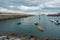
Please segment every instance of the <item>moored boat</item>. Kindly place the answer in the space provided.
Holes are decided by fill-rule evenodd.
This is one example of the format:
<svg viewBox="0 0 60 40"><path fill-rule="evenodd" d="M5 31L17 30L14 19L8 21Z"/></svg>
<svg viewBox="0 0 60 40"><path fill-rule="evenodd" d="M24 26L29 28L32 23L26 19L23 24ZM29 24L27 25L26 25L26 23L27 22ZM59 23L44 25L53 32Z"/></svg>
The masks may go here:
<svg viewBox="0 0 60 40"><path fill-rule="evenodd" d="M43 27L40 25L38 25L38 29L41 31L43 31Z"/></svg>

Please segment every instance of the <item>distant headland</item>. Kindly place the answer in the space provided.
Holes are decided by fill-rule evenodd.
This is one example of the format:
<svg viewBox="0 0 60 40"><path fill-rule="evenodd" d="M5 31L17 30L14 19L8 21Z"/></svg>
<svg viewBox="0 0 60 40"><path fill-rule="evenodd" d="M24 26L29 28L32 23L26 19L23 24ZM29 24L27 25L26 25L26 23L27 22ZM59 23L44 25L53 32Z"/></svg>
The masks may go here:
<svg viewBox="0 0 60 40"><path fill-rule="evenodd" d="M22 18L31 16L35 16L34 15L28 14L18 13L14 13L4 12L0 12L0 20L4 20L11 19Z"/></svg>
<svg viewBox="0 0 60 40"><path fill-rule="evenodd" d="M49 14L46 16L60 16L60 13L56 13L58 14Z"/></svg>

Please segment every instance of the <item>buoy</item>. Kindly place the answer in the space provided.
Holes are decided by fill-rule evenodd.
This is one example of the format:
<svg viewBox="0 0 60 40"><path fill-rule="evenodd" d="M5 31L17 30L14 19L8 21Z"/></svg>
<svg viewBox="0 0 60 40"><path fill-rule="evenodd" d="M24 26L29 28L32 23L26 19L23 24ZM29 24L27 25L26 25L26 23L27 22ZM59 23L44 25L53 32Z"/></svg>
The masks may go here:
<svg viewBox="0 0 60 40"><path fill-rule="evenodd" d="M42 31L43 31L43 27L39 25L38 24L38 29Z"/></svg>

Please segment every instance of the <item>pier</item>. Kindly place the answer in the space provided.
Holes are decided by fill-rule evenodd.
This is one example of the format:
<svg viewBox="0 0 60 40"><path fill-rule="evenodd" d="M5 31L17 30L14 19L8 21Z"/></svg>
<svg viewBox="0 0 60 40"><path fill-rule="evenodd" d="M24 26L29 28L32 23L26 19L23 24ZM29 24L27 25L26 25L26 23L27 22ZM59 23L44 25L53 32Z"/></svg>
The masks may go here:
<svg viewBox="0 0 60 40"><path fill-rule="evenodd" d="M0 20L12 19L21 18L32 16L34 15L25 14L19 13L10 13L4 12L0 12Z"/></svg>

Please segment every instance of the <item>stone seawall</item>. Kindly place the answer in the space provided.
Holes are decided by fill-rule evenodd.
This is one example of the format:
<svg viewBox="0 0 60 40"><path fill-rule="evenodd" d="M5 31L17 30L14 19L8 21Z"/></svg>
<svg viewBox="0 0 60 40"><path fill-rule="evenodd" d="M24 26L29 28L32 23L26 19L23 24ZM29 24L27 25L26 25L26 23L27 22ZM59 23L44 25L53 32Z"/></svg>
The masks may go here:
<svg viewBox="0 0 60 40"><path fill-rule="evenodd" d="M21 18L32 16L34 15L23 14L13 13L0 13L0 20L8 19L12 19Z"/></svg>

